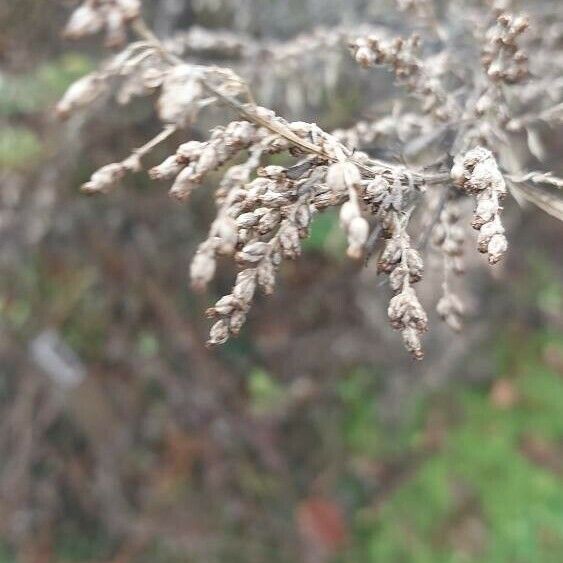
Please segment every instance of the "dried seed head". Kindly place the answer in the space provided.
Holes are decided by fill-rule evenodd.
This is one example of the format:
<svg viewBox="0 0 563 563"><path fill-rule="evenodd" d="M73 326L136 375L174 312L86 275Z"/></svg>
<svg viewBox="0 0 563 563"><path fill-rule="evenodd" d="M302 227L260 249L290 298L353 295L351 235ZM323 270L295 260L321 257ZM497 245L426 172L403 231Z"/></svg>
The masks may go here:
<svg viewBox="0 0 563 563"><path fill-rule="evenodd" d="M192 286L194 290L199 291L203 290L214 277L216 269L216 262L212 248L204 243L195 255L191 263L190 274Z"/></svg>
<svg viewBox="0 0 563 563"><path fill-rule="evenodd" d="M427 330L428 324L427 316L414 291L410 286L407 286L397 295L390 300L388 311L388 316L393 328L400 330L407 328L415 328L419 333Z"/></svg>
<svg viewBox="0 0 563 563"><path fill-rule="evenodd" d="M478 240L478 248L480 252L487 252L489 256L489 263L494 264L500 260L507 250L507 243L500 217L501 208L498 201L505 196L507 191L505 181L491 152L483 147L476 147L467 153L462 161L464 171L462 189L476 196L477 202L471 225L480 232Z"/></svg>

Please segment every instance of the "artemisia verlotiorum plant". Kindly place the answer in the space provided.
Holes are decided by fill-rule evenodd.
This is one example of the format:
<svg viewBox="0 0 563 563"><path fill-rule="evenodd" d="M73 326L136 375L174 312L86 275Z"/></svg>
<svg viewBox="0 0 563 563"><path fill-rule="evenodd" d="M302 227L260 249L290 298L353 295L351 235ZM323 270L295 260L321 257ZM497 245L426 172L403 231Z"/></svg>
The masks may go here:
<svg viewBox="0 0 563 563"><path fill-rule="evenodd" d="M461 329L464 306L452 287L455 276L463 271L462 257L466 222L478 231L477 247L493 266L506 255L508 243L502 220L502 204L508 194L530 201L563 220L562 180L546 172L522 172L511 148L510 135L543 121L551 124L563 120L561 88L545 95L547 85L561 82L560 57L551 56L562 48L563 32L544 34L530 30L528 18L476 2L467 4L467 14L456 13L457 25L465 28L451 33L427 1L399 2L401 8L413 11L438 48L426 55L420 36L395 37L382 27L360 31L318 30L307 39L275 45L271 60L299 59L300 49L350 48L352 60L367 68L385 66L417 102L418 111L399 110L374 122L361 121L349 129L325 132L314 123L291 122L255 102L248 83L232 69L189 62L182 56L201 47L202 32L161 41L151 32L141 14L141 0L86 0L75 10L64 33L73 39L104 31L107 45L122 50L98 69L72 85L57 107L64 118L111 91L122 104L135 97L157 93L156 113L163 124L162 132L122 160L102 167L83 187L84 193L109 193L129 174L143 169L143 159L158 145L191 123L209 106L221 104L233 110L238 119L214 129L206 142L188 140L160 165L148 170L152 179L171 182L170 195L183 203L211 172L222 169L222 179L215 193L217 215L191 263L191 277L194 288L202 289L213 279L218 255L232 255L240 268L232 291L206 312L214 320L208 344L222 344L242 329L256 292L273 293L276 273L283 260L297 258L316 214L334 206L340 208L340 222L348 240L348 255L353 259L366 259L382 239L377 270L386 275L393 294L387 311L392 327L401 333L406 348L417 358L423 358L420 336L427 330L428 318L413 288L424 274L422 251L429 241L443 256L443 287L436 311L453 330ZM389 130L402 132L405 156L440 144L444 156L429 165L410 165L376 159L360 149L376 139L383 143ZM257 47L252 40L223 32L205 32L205 48L226 49L243 55ZM289 167L269 164L269 158L284 153L295 159ZM464 198L474 200L472 218L464 218ZM453 34L469 43L454 48Z"/></svg>

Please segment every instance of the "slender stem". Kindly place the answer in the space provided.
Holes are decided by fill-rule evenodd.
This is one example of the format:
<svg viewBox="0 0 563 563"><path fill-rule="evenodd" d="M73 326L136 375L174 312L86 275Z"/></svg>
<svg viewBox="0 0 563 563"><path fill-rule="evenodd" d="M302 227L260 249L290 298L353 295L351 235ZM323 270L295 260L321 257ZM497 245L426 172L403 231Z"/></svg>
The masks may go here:
<svg viewBox="0 0 563 563"><path fill-rule="evenodd" d="M144 157L147 154L153 150L154 148L168 139L178 131L178 127L175 125L167 125L161 132L141 147L134 149L133 154L140 158Z"/></svg>

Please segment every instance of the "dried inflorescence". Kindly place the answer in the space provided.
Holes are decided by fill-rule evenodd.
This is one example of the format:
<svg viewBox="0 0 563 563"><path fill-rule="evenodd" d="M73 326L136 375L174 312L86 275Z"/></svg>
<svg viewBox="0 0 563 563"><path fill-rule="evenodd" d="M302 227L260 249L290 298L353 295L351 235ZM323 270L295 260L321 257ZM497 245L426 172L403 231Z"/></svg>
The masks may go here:
<svg viewBox="0 0 563 563"><path fill-rule="evenodd" d="M478 147L470 151L457 162L452 170L452 179L457 186L475 197L476 205L471 225L479 231L478 244L478 250L483 253L488 253L489 264L496 264L506 253L508 245L500 215L502 210L500 203L507 193L506 183L494 157L490 151L482 147Z"/></svg>
<svg viewBox="0 0 563 563"><path fill-rule="evenodd" d="M442 253L444 271L443 275L442 294L437 304L436 309L443 321L453 330L457 332L461 331L465 307L459 297L452 290L452 276L463 274L464 268L462 257L464 252L465 232L463 228L459 223L461 214L458 205L452 201L447 201L440 213L439 219L432 233L432 242Z"/></svg>
<svg viewBox="0 0 563 563"><path fill-rule="evenodd" d="M398 83L422 101L422 113L396 105L392 112L328 134L314 123L286 120L270 109L257 105L247 83L231 69L186 61L182 55L218 49L238 57L268 53L264 61L298 68L303 53L321 51L327 46L337 49L349 32L322 30L283 44L259 45L253 40L210 33L200 46L191 35L163 43L146 27L136 0L88 0L73 14L66 35L79 37L105 29L113 44L124 40L128 23L139 38L98 70L75 83L57 106L63 118L110 93L122 104L135 97L153 95L156 113L164 127L160 133L122 160L102 167L82 188L88 193L107 193L116 188L128 174L144 169L144 160L154 148L195 121L206 107L224 103L241 117L212 130L208 140L182 142L170 157L148 171L152 179L170 183L170 195L182 202L216 170L223 174L215 194L217 215L193 259L190 272L193 288L202 291L215 276L219 256L231 256L240 269L232 290L206 312L214 320L208 344L222 344L241 330L257 292L272 294L281 262L298 258L315 214L337 206L351 259L367 259L380 247L376 270L385 277L393 294L388 307L389 320L415 358L423 358L421 335L428 329L428 317L413 288L424 277L423 251L429 239L442 256L444 268L442 292L436 307L439 315L453 330L461 330L464 305L453 289L453 276L463 273L464 220L457 199L469 196L476 201L471 225L478 230L478 249L488 255L490 265L499 262L508 247L501 216L501 202L507 194L507 181L526 198L553 213L544 196L532 197L527 184L563 182L548 173L514 174L500 168L497 155L507 148L505 131L511 123L525 123L534 117L512 115L505 87L520 87L527 72L526 60L516 43L527 26L527 19L500 13L492 25L483 26L483 77L460 89L459 78L476 74L472 67L466 74L448 66L450 58L442 51L425 58L419 37L389 39L371 32L350 42L356 61L367 68L382 65L392 68ZM375 159L357 148L391 140L404 143L404 162L413 157L420 161L428 147L442 152L428 164L409 165ZM432 27L437 27L431 5L425 2L401 2L403 9L423 9ZM270 164L270 155L283 155L284 166ZM419 209L427 220L417 223ZM556 111L548 108L540 115ZM447 165L453 155L453 168Z"/></svg>
<svg viewBox="0 0 563 563"><path fill-rule="evenodd" d="M457 109L453 100L446 92L442 86L439 79L431 74L430 69L419 57L420 43L420 38L417 34L407 38L397 37L391 40L386 40L374 35L361 37L350 44L356 60L360 65L367 68L379 65L385 65L391 68L399 83L406 86L408 90L420 97L422 101L422 105L424 113L430 113L443 122L456 116Z"/></svg>
<svg viewBox="0 0 563 563"><path fill-rule="evenodd" d="M494 81L502 82L508 84L514 84L528 77L529 72L528 65L528 56L518 47L518 39L529 27L528 19L524 16L515 17L503 11L498 17L494 26L488 30L486 43L482 51L481 60L489 78Z"/></svg>
<svg viewBox="0 0 563 563"><path fill-rule="evenodd" d="M113 47L121 46L126 42L127 34L127 24L139 17L141 10L141 0L85 0L74 12L65 29L65 36L71 39L77 39L104 31L106 36L106 45Z"/></svg>

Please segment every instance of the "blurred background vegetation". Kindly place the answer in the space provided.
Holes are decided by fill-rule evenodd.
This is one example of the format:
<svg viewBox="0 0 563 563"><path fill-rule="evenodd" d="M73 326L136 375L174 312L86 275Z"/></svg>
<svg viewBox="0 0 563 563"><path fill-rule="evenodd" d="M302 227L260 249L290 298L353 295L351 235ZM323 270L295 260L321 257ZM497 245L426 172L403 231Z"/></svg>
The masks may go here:
<svg viewBox="0 0 563 563"><path fill-rule="evenodd" d="M211 353L203 348L207 325L201 313L214 296L195 296L187 290L187 264L211 217L210 199L199 193L190 209L178 207L141 175L107 199L87 200L75 188L97 168L156 131L146 104L137 102L127 113L109 104L65 125L55 122L51 107L70 83L93 68L104 54L95 42L72 46L60 40L60 28L73 2L0 1L0 562L196 562L560 563L563 551L563 273L560 224L537 212L511 209L511 251L508 263L491 278L486 267L467 275L474 301L466 333L457 337L438 327L428 339L428 359L416 366L405 355L384 321L385 299L372 270L363 271L342 259L342 240L333 215L319 217L300 263L285 268L277 295L258 304L243 336L220 351ZM313 22L329 24L366 19L376 2L232 2L230 10L208 10L203 2L156 0L146 5L158 30L170 32L178 25L201 24L281 37L310 28ZM323 126L341 126L364 116L365 78L352 82L343 78L331 93L293 118L312 116ZM229 285L233 273L225 267L214 290L217 295ZM545 135L544 142L559 159L555 131ZM178 137L205 137L205 125Z"/></svg>

